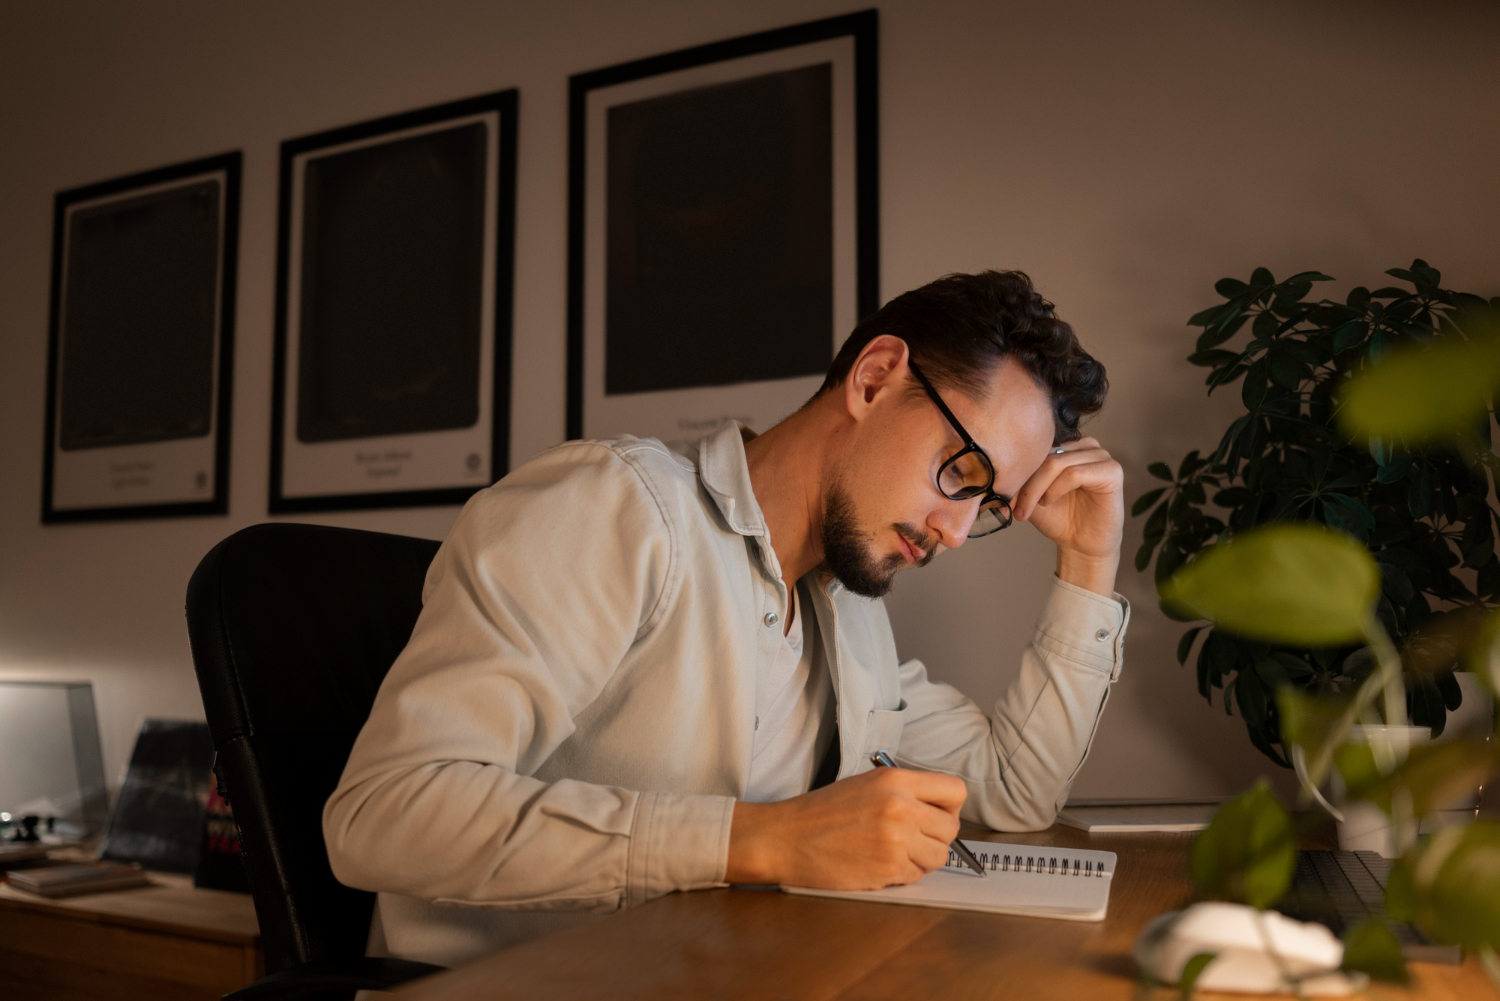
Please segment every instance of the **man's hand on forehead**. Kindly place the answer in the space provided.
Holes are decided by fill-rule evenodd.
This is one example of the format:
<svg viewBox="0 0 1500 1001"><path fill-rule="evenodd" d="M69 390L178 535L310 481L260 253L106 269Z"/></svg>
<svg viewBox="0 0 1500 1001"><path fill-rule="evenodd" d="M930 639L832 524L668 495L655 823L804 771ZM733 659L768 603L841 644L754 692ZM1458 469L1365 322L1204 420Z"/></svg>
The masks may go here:
<svg viewBox="0 0 1500 1001"><path fill-rule="evenodd" d="M1092 437L1086 437L1053 449L1013 499L1013 509L1016 520L1030 521L1043 535L1058 545L1058 577L1069 582L1105 595L1111 594L1120 555L1124 518L1122 466Z"/></svg>

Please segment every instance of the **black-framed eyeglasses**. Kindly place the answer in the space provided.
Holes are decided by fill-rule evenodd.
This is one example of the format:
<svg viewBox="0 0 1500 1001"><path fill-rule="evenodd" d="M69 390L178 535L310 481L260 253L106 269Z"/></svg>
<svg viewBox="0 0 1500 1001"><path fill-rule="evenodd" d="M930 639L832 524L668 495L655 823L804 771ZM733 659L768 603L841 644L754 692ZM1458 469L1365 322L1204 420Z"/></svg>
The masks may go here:
<svg viewBox="0 0 1500 1001"><path fill-rule="evenodd" d="M993 490L995 471L991 460L957 419L915 363L908 361L908 367L927 394L963 441L965 446L942 463L935 477L935 486L948 500L965 501L978 497L982 498L979 510L968 533L968 538L978 538L998 532L1011 524L1013 516L1010 498Z"/></svg>

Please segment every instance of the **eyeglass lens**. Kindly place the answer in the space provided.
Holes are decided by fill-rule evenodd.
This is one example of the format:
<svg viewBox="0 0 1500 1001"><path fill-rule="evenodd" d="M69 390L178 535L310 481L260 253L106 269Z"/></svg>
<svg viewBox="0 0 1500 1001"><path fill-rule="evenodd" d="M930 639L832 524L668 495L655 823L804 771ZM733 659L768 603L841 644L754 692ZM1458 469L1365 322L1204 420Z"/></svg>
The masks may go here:
<svg viewBox="0 0 1500 1001"><path fill-rule="evenodd" d="M976 538L995 533L1008 526L1012 519L1011 511L1008 505L996 498L981 507L968 533L968 538Z"/></svg>
<svg viewBox="0 0 1500 1001"><path fill-rule="evenodd" d="M944 463L938 474L938 485L943 494L953 500L968 500L988 493L992 487L994 475L993 470L985 455L977 450L965 450ZM1008 526L1013 518L1009 504L1001 498L993 496L980 507L967 537L975 538L994 533Z"/></svg>
<svg viewBox="0 0 1500 1001"><path fill-rule="evenodd" d="M939 471L938 484L942 494L953 500L966 500L983 494L990 489L994 476L993 470L983 453L976 450L965 450L946 461Z"/></svg>

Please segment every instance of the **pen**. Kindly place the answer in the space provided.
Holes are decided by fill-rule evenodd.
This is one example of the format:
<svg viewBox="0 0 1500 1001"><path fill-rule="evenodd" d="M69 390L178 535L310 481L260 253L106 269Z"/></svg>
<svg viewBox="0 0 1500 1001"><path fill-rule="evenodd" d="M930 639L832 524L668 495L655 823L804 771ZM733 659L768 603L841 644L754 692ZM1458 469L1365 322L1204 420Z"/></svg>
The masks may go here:
<svg viewBox="0 0 1500 1001"><path fill-rule="evenodd" d="M949 847L958 857L981 877L985 877L986 873L982 865L969 849L960 842L956 837ZM871 762L878 767L898 768L899 766L891 756L884 750L878 750L871 755Z"/></svg>

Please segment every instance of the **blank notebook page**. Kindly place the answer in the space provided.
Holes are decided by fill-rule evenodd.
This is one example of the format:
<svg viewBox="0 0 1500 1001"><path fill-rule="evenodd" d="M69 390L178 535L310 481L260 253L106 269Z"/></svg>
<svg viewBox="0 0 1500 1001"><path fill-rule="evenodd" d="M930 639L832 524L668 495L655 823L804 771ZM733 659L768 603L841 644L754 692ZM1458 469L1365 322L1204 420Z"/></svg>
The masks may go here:
<svg viewBox="0 0 1500 1001"><path fill-rule="evenodd" d="M981 878L950 853L946 865L913 884L868 891L845 891L783 886L790 893L847 899L1097 922L1105 917L1117 856L1112 852L997 843L981 841L963 841L984 866L987 875Z"/></svg>

